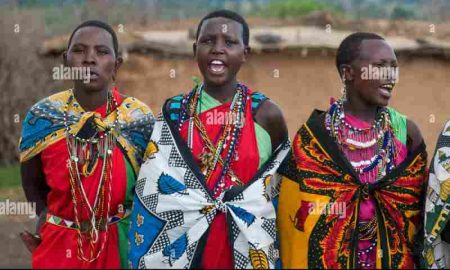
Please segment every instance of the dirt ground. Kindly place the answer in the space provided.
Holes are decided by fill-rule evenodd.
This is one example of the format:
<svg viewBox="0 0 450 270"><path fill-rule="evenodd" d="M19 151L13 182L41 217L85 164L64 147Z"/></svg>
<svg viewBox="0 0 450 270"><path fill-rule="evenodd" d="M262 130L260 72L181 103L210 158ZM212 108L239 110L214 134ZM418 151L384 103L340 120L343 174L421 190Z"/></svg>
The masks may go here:
<svg viewBox="0 0 450 270"><path fill-rule="evenodd" d="M32 232L35 230L35 219L30 218L27 216L4 216L0 215L0 240L1 238L0 247L0 268L31 268L31 253L26 248L19 237L19 233L25 230ZM7 198L11 201L24 201L25 199L22 189L20 188L16 188L5 190L0 190L0 201L4 202Z"/></svg>
<svg viewBox="0 0 450 270"><path fill-rule="evenodd" d="M32 220L27 217L2 217L0 220L0 239L2 239L2 246L0 256L0 268L31 268L31 256L30 252L26 249L19 236L19 233L25 230L32 231L34 227L34 220Z"/></svg>

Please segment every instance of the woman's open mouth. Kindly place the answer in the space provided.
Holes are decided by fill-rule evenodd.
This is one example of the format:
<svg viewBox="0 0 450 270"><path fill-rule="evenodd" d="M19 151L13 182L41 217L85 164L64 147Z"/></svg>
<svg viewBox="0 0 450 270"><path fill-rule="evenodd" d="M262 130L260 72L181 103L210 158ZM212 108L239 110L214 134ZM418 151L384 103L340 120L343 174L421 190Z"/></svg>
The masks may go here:
<svg viewBox="0 0 450 270"><path fill-rule="evenodd" d="M394 86L393 84L383 84L378 88L381 95L386 98L390 98L392 95L392 90Z"/></svg>
<svg viewBox="0 0 450 270"><path fill-rule="evenodd" d="M91 80L95 80L99 78L99 74L96 72L91 70L89 74L89 79Z"/></svg>
<svg viewBox="0 0 450 270"><path fill-rule="evenodd" d="M215 75L221 75L225 72L226 68L226 67L225 63L221 60L218 60L217 59L210 61L208 64L208 69L210 72L211 73Z"/></svg>

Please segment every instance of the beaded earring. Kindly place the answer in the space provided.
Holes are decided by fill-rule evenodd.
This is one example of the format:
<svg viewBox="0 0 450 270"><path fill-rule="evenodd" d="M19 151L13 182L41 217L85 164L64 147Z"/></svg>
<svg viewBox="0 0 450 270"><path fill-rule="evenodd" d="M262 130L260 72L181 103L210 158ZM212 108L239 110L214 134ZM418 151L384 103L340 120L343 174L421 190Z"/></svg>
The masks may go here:
<svg viewBox="0 0 450 270"><path fill-rule="evenodd" d="M347 88L346 83L345 74L343 74L342 79L343 87L342 85L341 92L342 96L341 99L343 102L347 101Z"/></svg>

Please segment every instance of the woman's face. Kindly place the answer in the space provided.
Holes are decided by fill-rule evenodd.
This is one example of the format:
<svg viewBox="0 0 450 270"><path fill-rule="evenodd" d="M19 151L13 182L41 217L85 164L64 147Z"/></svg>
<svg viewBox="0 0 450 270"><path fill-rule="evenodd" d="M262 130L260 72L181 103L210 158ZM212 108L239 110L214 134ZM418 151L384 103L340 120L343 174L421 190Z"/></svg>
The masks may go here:
<svg viewBox="0 0 450 270"><path fill-rule="evenodd" d="M200 30L197 41L194 45L194 53L200 70L203 76L205 83L215 86L222 86L236 79L236 75L245 61L249 52L249 48L243 43L243 28L241 24L233 20L226 18L218 17L205 20Z"/></svg>
<svg viewBox="0 0 450 270"><path fill-rule="evenodd" d="M359 56L351 65L352 70L349 82L349 89L347 93L350 101L355 98L361 100L366 104L373 106L378 106L382 107L387 106L391 97L392 91L398 79L398 65L396 56L392 48L383 40L372 40L365 40L360 43Z"/></svg>
<svg viewBox="0 0 450 270"><path fill-rule="evenodd" d="M102 28L89 26L81 28L73 35L71 43L66 55L66 65L70 67L75 67L90 68L90 73L88 79L84 80L75 80L75 85L80 87L78 88L86 89L90 91L100 91L109 88L116 75L117 70L119 66L114 50L113 41L111 34Z"/></svg>

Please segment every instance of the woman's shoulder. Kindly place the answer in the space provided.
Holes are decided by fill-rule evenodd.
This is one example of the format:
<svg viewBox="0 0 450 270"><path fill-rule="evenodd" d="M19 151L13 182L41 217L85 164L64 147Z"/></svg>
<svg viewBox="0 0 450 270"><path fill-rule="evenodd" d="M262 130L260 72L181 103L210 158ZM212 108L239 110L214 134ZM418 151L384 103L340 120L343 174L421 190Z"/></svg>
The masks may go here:
<svg viewBox="0 0 450 270"><path fill-rule="evenodd" d="M163 103L162 110L164 112L170 117L170 120L174 121L178 121L179 117L180 117L180 113L183 101L187 94L179 94L177 95L169 98Z"/></svg>
<svg viewBox="0 0 450 270"><path fill-rule="evenodd" d="M71 93L71 92L70 88L69 90L60 91L49 96L42 98L34 104L31 106L30 110L32 110L41 107L47 107L52 109L64 106Z"/></svg>
<svg viewBox="0 0 450 270"><path fill-rule="evenodd" d="M255 115L257 111L258 111L262 104L267 103L269 102L265 102L270 100L264 93L257 91L253 91L255 92L251 92L250 98L252 103L252 110Z"/></svg>
<svg viewBox="0 0 450 270"><path fill-rule="evenodd" d="M412 152L416 149L421 145L423 141L423 137L419 128L417 124L413 120L409 118L404 114L401 113L397 110L391 107L387 107L389 112L396 137L403 143L407 145L408 152Z"/></svg>
<svg viewBox="0 0 450 270"><path fill-rule="evenodd" d="M253 116L256 122L266 130L269 134L271 138L272 144L272 149L275 149L283 142L288 139L288 132L287 125L282 112L280 106L263 94L259 92L253 92L251 96L252 104L252 108Z"/></svg>
<svg viewBox="0 0 450 270"><path fill-rule="evenodd" d="M445 136L450 136L450 119L448 119L445 123L441 134Z"/></svg>
<svg viewBox="0 0 450 270"><path fill-rule="evenodd" d="M172 105L177 104L181 104L183 99L186 95L187 94L181 93L183 94L179 94L171 97L167 99L166 100L164 103L165 104L171 105L172 103Z"/></svg>
<svg viewBox="0 0 450 270"><path fill-rule="evenodd" d="M182 104L183 100L187 94L183 94L183 93L171 97L167 99L166 100L163 106L167 109L180 109Z"/></svg>
<svg viewBox="0 0 450 270"><path fill-rule="evenodd" d="M124 121L126 123L133 124L129 126L140 127L144 126L147 127L152 127L155 122L155 117L150 107L142 101L134 97L121 95L123 99L121 103L117 109L121 114L123 114L120 121ZM148 129L151 130L152 128Z"/></svg>
<svg viewBox="0 0 450 270"><path fill-rule="evenodd" d="M412 120L408 118L406 121L407 121L407 144L408 152L412 152L416 149L422 144L424 140L420 130L416 123Z"/></svg>
<svg viewBox="0 0 450 270"><path fill-rule="evenodd" d="M147 113L153 114L150 108L146 103L135 97L129 96L128 96L121 94L122 102L122 107L124 107L132 111L133 110L137 108L141 109L145 114L149 114Z"/></svg>

